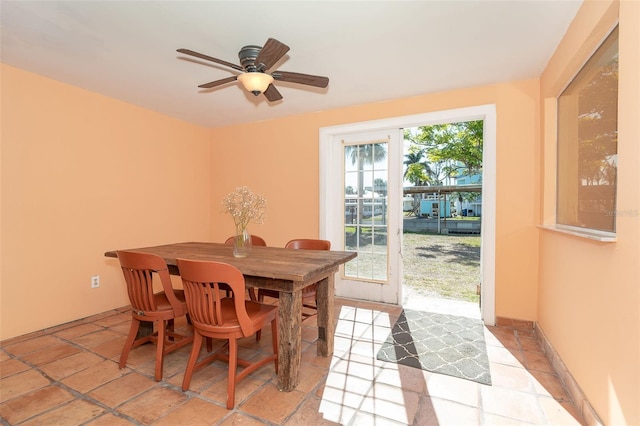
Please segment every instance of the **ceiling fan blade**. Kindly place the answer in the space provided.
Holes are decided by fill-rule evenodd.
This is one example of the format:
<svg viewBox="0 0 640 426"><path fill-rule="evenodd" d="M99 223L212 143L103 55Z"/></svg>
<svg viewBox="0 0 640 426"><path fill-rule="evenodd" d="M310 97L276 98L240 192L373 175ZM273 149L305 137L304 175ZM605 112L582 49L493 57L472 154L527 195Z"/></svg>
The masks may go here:
<svg viewBox="0 0 640 426"><path fill-rule="evenodd" d="M326 77L306 74L291 72L281 71L275 71L270 75L276 80L287 82L297 83L307 85L324 88L328 87L329 79L330 78Z"/></svg>
<svg viewBox="0 0 640 426"><path fill-rule="evenodd" d="M229 77L204 84L202 84L197 87L201 88L205 88L206 89L216 87L233 81L237 80L237 76L231 76L233 77Z"/></svg>
<svg viewBox="0 0 640 426"><path fill-rule="evenodd" d="M241 66L225 61L215 58L187 49L182 49L177 49L177 52L192 56L209 61L235 69L241 71L245 71Z"/></svg>
<svg viewBox="0 0 640 426"><path fill-rule="evenodd" d="M276 64L290 49L288 46L273 38L269 38L264 45L256 58L254 63L257 68L262 71L268 70Z"/></svg>
<svg viewBox="0 0 640 426"><path fill-rule="evenodd" d="M273 84L270 84L267 89L263 92L268 101L271 102L277 101L282 99L283 97Z"/></svg>

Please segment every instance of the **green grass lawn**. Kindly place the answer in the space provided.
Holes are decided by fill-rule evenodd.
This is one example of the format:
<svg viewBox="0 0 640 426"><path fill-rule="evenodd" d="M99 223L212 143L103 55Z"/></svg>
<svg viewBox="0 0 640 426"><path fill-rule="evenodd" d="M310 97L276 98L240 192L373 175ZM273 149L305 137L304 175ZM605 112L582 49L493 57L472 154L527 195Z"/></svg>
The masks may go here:
<svg viewBox="0 0 640 426"><path fill-rule="evenodd" d="M478 303L479 297L476 293L477 286L480 282L480 236L424 234L406 232L403 236L403 285L411 287L414 291L428 297L436 297L468 301Z"/></svg>

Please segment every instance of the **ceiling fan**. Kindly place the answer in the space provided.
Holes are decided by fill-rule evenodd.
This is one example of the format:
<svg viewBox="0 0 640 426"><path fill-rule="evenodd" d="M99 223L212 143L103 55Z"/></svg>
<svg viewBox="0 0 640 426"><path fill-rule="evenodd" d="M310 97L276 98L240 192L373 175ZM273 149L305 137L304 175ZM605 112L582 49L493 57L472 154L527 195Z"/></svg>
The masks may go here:
<svg viewBox="0 0 640 426"><path fill-rule="evenodd" d="M237 80L241 82L245 89L257 96L263 92L268 101L273 102L282 99L282 95L272 83L276 81L290 82L322 88L326 88L329 81L327 77L284 71L274 71L270 73L266 72L272 67L289 51L290 47L270 37L262 47L254 45L245 46L238 52L241 66L187 49L177 49L178 52L226 66L241 72L241 74L199 85L200 88L211 88L226 84Z"/></svg>

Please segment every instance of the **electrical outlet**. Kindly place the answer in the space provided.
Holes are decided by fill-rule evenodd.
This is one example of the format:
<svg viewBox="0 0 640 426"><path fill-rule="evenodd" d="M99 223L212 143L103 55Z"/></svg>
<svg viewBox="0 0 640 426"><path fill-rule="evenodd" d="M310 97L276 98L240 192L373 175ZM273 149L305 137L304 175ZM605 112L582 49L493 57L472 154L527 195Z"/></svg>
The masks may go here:
<svg viewBox="0 0 640 426"><path fill-rule="evenodd" d="M99 275L95 275L91 277L91 288L98 288L100 285L100 279Z"/></svg>

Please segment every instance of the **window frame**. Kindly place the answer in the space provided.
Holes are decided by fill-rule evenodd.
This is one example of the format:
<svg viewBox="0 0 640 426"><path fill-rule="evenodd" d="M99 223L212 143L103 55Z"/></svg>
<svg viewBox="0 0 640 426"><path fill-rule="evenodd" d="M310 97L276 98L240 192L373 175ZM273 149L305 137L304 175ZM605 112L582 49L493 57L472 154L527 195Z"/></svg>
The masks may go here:
<svg viewBox="0 0 640 426"><path fill-rule="evenodd" d="M560 91L555 100L555 132L556 144L555 185L555 195L554 230L568 234L607 242L616 241L616 223L615 210L618 196L617 192L617 177L613 185L613 207L610 214L613 218L613 230L606 230L585 226L577 226L570 224L559 223L560 196L562 192L560 189L560 158L561 144L560 135L563 130L560 122L561 118L560 99L567 91L585 69L591 60L598 54L599 50L609 42L612 35L616 32L616 38L615 43L619 44L619 24L616 22L595 47ZM616 91L616 139L617 141L618 117L619 91ZM616 142L616 171L617 169L617 159L618 151ZM575 188L576 195L580 188L579 183ZM619 45L616 50L617 55L619 51ZM580 142L579 138L576 142L578 146ZM577 164L576 160L573 164Z"/></svg>

